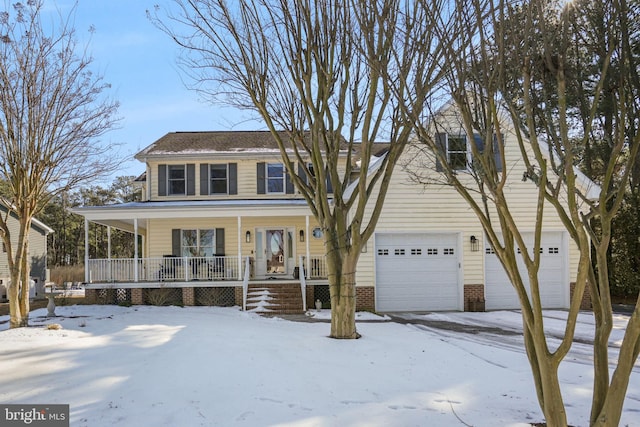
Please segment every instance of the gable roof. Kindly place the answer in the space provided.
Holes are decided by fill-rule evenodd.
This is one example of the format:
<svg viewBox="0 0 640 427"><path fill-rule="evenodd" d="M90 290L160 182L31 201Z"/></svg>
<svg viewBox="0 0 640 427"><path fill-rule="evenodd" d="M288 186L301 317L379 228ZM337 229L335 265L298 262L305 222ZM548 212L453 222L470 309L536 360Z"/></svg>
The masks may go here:
<svg viewBox="0 0 640 427"><path fill-rule="evenodd" d="M49 234L54 233L54 230L42 222L36 219L37 218L32 218L31 223L31 228L45 236ZM12 218L17 220L19 219L17 215L13 209L10 209L13 205L6 199L2 197L0 200L0 211L5 213L9 211Z"/></svg>
<svg viewBox="0 0 640 427"><path fill-rule="evenodd" d="M142 161L148 157L174 155L230 154L253 153L278 153L279 149L276 140L269 131L200 131L196 132L170 132L165 135L138 153L135 158ZM280 137L288 144L287 149L291 148L287 131L279 131ZM343 140L341 150L348 150L347 142ZM310 134L306 131L305 140L310 141Z"/></svg>

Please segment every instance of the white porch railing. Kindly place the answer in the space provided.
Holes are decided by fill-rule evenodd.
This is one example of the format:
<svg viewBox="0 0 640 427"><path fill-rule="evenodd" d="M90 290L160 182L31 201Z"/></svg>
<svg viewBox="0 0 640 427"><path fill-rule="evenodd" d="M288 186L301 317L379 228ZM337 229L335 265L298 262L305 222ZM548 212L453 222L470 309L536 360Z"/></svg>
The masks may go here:
<svg viewBox="0 0 640 427"><path fill-rule="evenodd" d="M225 280L238 280L239 275L240 261L239 257L214 256L216 257L173 257L151 258L138 258L136 267L136 260L131 258L123 259L97 259L89 260L88 266L89 270L89 278L91 283L116 282L136 282L135 270L138 268L137 281L168 281L172 282L181 281L193 281L202 280L206 281Z"/></svg>
<svg viewBox="0 0 640 427"><path fill-rule="evenodd" d="M307 267L305 270L307 279L328 278L328 270L325 255L311 255L309 258L308 263L303 264Z"/></svg>
<svg viewBox="0 0 640 427"><path fill-rule="evenodd" d="M201 257L168 257L138 258L136 263L136 259L132 258L94 259L88 261L89 283L156 282L222 281L237 281L255 277L251 271L251 264L245 266L247 257L227 256ZM324 279L328 277L325 255L311 255L308 260L303 256L299 257L298 263L301 280Z"/></svg>

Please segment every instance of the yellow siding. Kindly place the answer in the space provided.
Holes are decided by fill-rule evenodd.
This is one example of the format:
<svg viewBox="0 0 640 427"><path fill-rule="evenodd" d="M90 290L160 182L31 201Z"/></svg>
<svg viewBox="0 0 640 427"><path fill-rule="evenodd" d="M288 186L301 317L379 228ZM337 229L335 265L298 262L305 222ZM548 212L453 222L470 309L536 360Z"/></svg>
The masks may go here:
<svg viewBox="0 0 640 427"><path fill-rule="evenodd" d="M150 200L155 201L182 200L228 200L252 198L269 199L276 199L291 198L298 199L301 197L299 193L291 194L257 194L257 174L256 167L257 163L262 162L281 163L282 161L279 154L268 154L258 158L247 159L243 158L216 160L203 159L205 161L166 160L149 162L147 169L147 180L151 190L151 196ZM203 163L209 164L220 163L237 163L237 195L200 195L200 165ZM195 164L195 195L191 196L158 196L158 164L175 165ZM340 171L344 171L343 167Z"/></svg>
<svg viewBox="0 0 640 427"><path fill-rule="evenodd" d="M148 236L146 243L147 257L161 257L172 253L172 229L202 229L225 228L225 255L230 256L238 255L238 226L237 217L232 218L222 218L208 219L204 218L190 219L157 219L149 220L148 229ZM242 256L253 256L256 228L295 228L294 245L296 258L300 255L306 255L307 240L310 248L310 254L324 254L324 248L322 239L309 238L305 229L306 222L305 217L248 217L242 219L240 237ZM299 230L305 230L305 242L299 242ZM309 235L316 224L314 220L310 218ZM247 231L251 231L251 242L247 243L245 237Z"/></svg>
<svg viewBox="0 0 640 427"><path fill-rule="evenodd" d="M434 184L424 185L413 183L405 166L412 168L420 167L424 174L434 179L439 177L432 160L423 155L419 155L409 146L395 169L382 212L376 228L376 233L387 232L461 232L462 248L463 284L484 284L484 234L478 219L466 202L451 186ZM518 147L513 135L507 135L505 162L508 181L505 191L510 204L511 212L522 231L534 231L538 187L530 181L522 182L524 168ZM375 283L375 262L374 239L368 243L367 251L361 255L357 271L357 285L371 285ZM543 225L543 231L561 231L565 230L552 205L546 203ZM570 280L574 282L579 254L574 243L569 240L569 266ZM472 234L479 239L479 251L471 251L469 240ZM370 203L368 213L370 215L373 203ZM377 193L372 196L373 201Z"/></svg>

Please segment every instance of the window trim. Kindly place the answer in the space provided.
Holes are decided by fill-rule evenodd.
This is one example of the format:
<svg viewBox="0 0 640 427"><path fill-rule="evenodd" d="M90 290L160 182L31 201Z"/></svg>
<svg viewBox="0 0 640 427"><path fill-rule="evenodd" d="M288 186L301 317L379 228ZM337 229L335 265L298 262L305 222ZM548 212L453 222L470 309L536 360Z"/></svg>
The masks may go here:
<svg viewBox="0 0 640 427"><path fill-rule="evenodd" d="M187 229L180 229L180 256L187 257L206 257L215 256L216 250L216 244L217 234L215 228L209 229L198 229L191 228ZM184 246L185 241L184 236L185 231L188 232L196 231L196 238L195 240L196 246ZM212 232L211 246L201 246L201 232ZM196 255L190 254L185 254L185 248L195 248ZM201 248L210 248L212 255L201 254Z"/></svg>
<svg viewBox="0 0 640 427"><path fill-rule="evenodd" d="M210 163L208 169L208 184L209 188L208 195L229 195L229 187L230 183L229 174L229 163ZM224 182L225 180L225 192L213 192L214 182L214 178L211 170L215 167L224 167L225 173ZM216 181L222 181L221 177L216 179Z"/></svg>
<svg viewBox="0 0 640 427"><path fill-rule="evenodd" d="M166 195L169 196L187 196L187 164L167 164L166 183L167 188ZM179 179L172 179L171 176L172 169L176 169L178 168L182 168L183 178ZM178 182L183 181L183 189L183 193L175 192L174 193L172 183L174 182Z"/></svg>
<svg viewBox="0 0 640 427"><path fill-rule="evenodd" d="M446 133L446 137L445 148L446 152L447 164L455 171L469 171L469 165L471 162L469 145L467 136L464 134L455 135ZM456 168L453 167L452 159L452 155L459 155L464 152L460 150L451 150L450 145L450 141L452 139L465 141L464 142L465 149L464 154L465 162L464 167Z"/></svg>
<svg viewBox="0 0 640 427"><path fill-rule="evenodd" d="M286 169L283 163L279 163L273 162L274 163L265 162L265 194L286 194ZM282 177L270 177L269 170L269 166L279 166L282 172ZM270 191L270 180L280 180L281 178L282 190L280 191Z"/></svg>

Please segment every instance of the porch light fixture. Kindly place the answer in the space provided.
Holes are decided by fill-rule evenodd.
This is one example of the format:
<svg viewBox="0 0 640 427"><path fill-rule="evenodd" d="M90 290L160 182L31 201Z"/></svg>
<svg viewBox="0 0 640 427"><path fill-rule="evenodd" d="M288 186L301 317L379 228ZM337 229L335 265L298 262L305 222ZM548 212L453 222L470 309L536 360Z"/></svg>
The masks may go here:
<svg viewBox="0 0 640 427"><path fill-rule="evenodd" d="M251 233L248 229L248 231L246 231L245 238L246 243L250 243L251 241Z"/></svg>
<svg viewBox="0 0 640 427"><path fill-rule="evenodd" d="M299 232L299 240L300 242L304 242L305 241L305 237L304 230L301 229Z"/></svg>
<svg viewBox="0 0 640 427"><path fill-rule="evenodd" d="M475 235L471 235L470 238L471 251L475 252L479 250L479 240L477 239Z"/></svg>

